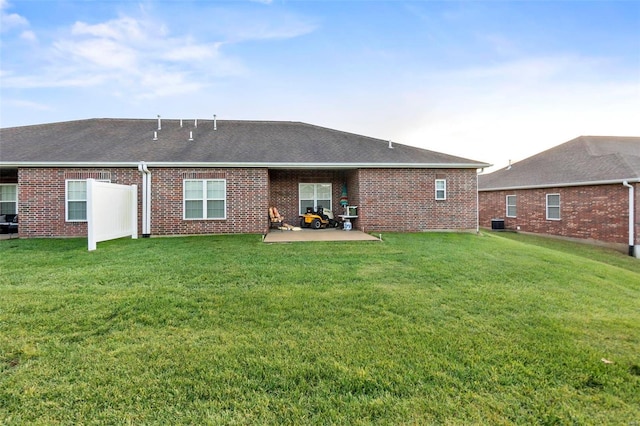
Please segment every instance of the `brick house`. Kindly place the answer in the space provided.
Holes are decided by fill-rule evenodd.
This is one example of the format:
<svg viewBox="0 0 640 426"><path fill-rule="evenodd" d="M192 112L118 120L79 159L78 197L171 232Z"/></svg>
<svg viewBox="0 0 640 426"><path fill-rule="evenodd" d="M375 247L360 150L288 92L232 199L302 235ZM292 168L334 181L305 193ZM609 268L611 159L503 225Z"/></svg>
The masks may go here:
<svg viewBox="0 0 640 426"><path fill-rule="evenodd" d="M231 233L264 233L268 228L267 213L269 206L277 206L287 223L298 225L300 213L308 206L330 208L337 214L343 213L339 200L346 187L349 205L358 206L358 217L353 226L359 230L377 231L476 230L478 225L477 190L477 170L488 164L377 139L296 122L215 120L154 120L132 119L93 119L0 129L0 185L3 209L19 213L19 237L86 236L86 178L139 186L139 227L144 235L177 235Z"/></svg>
<svg viewBox="0 0 640 426"><path fill-rule="evenodd" d="M516 163L504 169L479 177L480 226L488 228L503 221L506 229L535 233L590 240L618 245L628 245L630 255L640 256L640 137L614 137L582 136Z"/></svg>

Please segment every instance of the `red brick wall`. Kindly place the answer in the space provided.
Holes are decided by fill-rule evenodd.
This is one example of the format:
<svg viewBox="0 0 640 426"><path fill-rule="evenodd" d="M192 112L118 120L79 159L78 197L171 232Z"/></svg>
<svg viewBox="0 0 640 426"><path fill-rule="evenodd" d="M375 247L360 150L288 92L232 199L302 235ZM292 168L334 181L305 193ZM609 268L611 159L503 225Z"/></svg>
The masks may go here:
<svg viewBox="0 0 640 426"><path fill-rule="evenodd" d="M368 231L414 231L437 230L475 230L477 226L476 185L477 179L476 169L360 169L356 180L359 184L357 199L359 217L356 222L356 228ZM435 179L446 179L447 200L435 200Z"/></svg>
<svg viewBox="0 0 640 426"><path fill-rule="evenodd" d="M347 183L349 204L358 206L359 217L355 222L355 227L367 231L415 231L449 229L476 229L476 170L442 169L416 169L308 170L227 169L149 168L152 174L151 235L215 234L220 233L263 233L268 227L268 205L276 206L289 224L298 225L298 183L303 182L331 182L333 189L333 210L336 215L344 213L339 203L343 185ZM90 174L100 172L109 174L110 182L127 185L138 184L139 204L139 233L141 233L142 177L136 168L75 169L33 168L20 168L19 173L19 191L20 237L41 237L86 236L86 222L65 222L65 178L86 178ZM223 220L183 220L183 182L184 178L225 178L227 185L227 218ZM447 200L435 201L435 182L437 178L447 179Z"/></svg>
<svg viewBox="0 0 640 426"><path fill-rule="evenodd" d="M138 184L140 189L140 180L138 171L134 169L117 168L113 169L81 169L19 168L18 173L18 183L19 237L79 237L87 235L87 229L86 222L65 222L65 180L88 176L88 173L110 173L110 179L112 183L131 185Z"/></svg>
<svg viewBox="0 0 640 426"><path fill-rule="evenodd" d="M268 201L268 169L242 169L238 168L218 169L206 169L150 168L152 175L152 198L151 235L209 234L230 233L262 233L267 229ZM183 220L183 182L184 178L195 179L220 178L226 179L227 199L227 220Z"/></svg>
<svg viewBox="0 0 640 426"><path fill-rule="evenodd" d="M152 175L152 192L151 235L160 235L222 233L263 233L267 225L266 214L268 206L268 174L266 169L158 169L150 168ZM110 182L127 185L138 184L139 203L139 233L141 233L142 177L136 168L82 169L21 168L19 172L19 212L20 216L19 235L23 237L81 237L87 234L86 222L65 222L65 179L78 175L84 177L91 172L105 172L110 174ZM227 220L183 220L182 191L182 184L184 177L205 178L213 175L226 178L227 187Z"/></svg>
<svg viewBox="0 0 640 426"><path fill-rule="evenodd" d="M343 210L339 203L343 185L346 181L349 205L358 206L358 218L354 223L355 228L367 231L413 231L436 230L463 230L476 229L476 170L440 169L361 169L345 171L325 170L312 171L302 170L270 170L270 202L277 207L287 222L294 225L299 224L298 211L298 186L300 182L318 183L331 182L333 187L333 210L335 215L342 214ZM447 200L435 201L435 177L447 179Z"/></svg>
<svg viewBox="0 0 640 426"><path fill-rule="evenodd" d="M483 191L479 193L480 203L480 226L490 228L492 219L500 218L505 220L505 228L520 231L574 238L589 239L610 243L628 243L628 189L621 184L605 185L502 191ZM546 194L560 194L560 220L546 220ZM506 218L506 195L517 195L517 218ZM634 184L636 196L636 212L635 216L636 244L638 244L637 234L640 229L640 203L638 199L638 184Z"/></svg>

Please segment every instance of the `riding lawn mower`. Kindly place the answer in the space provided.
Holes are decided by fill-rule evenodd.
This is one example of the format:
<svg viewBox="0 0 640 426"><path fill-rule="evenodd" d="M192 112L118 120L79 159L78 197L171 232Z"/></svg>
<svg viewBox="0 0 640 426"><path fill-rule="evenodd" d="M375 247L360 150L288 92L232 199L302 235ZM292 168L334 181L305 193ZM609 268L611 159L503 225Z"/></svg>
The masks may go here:
<svg viewBox="0 0 640 426"><path fill-rule="evenodd" d="M340 222L336 221L332 211L323 209L320 205L315 212L312 207L307 207L305 215L304 213L300 220L300 228L306 228L319 229L327 227L336 228L340 226Z"/></svg>

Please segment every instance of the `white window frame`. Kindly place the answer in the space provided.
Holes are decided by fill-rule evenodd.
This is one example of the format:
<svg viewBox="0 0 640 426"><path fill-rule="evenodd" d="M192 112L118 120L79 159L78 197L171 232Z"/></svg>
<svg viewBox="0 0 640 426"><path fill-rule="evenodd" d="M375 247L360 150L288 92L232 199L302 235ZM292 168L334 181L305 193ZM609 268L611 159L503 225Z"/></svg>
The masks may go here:
<svg viewBox="0 0 640 426"><path fill-rule="evenodd" d="M9 214L18 214L18 184L0 184L0 205L10 204L14 204L13 212L9 212L5 209L0 208L0 215ZM15 199L4 199L2 189L2 188L6 187L15 187Z"/></svg>
<svg viewBox="0 0 640 426"><path fill-rule="evenodd" d="M561 220L561 201L560 194L558 193L554 193L550 194L546 194L546 219L549 220ZM549 198L553 196L557 196L558 200L557 205L555 204L550 204L550 202ZM557 217L552 217L550 214L550 209L557 209Z"/></svg>
<svg viewBox="0 0 640 426"><path fill-rule="evenodd" d="M183 179L183 220L227 220L227 190L226 179ZM219 198L208 198L207 193L207 186L209 182L219 182L223 183L223 197ZM208 201L223 201L223 217L208 217ZM198 201L202 202L202 217L187 217L187 201ZM201 198L187 198L187 182L200 182L202 186Z"/></svg>
<svg viewBox="0 0 640 426"><path fill-rule="evenodd" d="M328 210L332 210L333 194L333 188L332 183L328 182L308 182L303 183L299 183L298 197L299 211L300 216L305 213L307 208L303 209L302 204L303 200L310 201L312 200L308 198L302 198L302 190L303 186L308 185L313 185L314 192L312 201L314 210L318 208L319 203L318 202L319 198L318 194L318 190L321 185L329 185L329 204L328 206L323 203L321 204L324 209ZM322 198L322 200L326 200L326 198Z"/></svg>
<svg viewBox="0 0 640 426"><path fill-rule="evenodd" d="M505 211L506 217L515 218L517 217L517 196L515 195L506 195L506 213ZM510 200L512 200L511 204ZM511 208L512 210L509 209Z"/></svg>
<svg viewBox="0 0 640 426"><path fill-rule="evenodd" d="M435 200L446 200L447 198L446 179L436 179L435 182ZM441 187L439 187L439 184L441 184Z"/></svg>
<svg viewBox="0 0 640 426"><path fill-rule="evenodd" d="M86 204L87 202L86 196L87 190L86 183L87 185L87 179L65 179L65 222L87 222ZM85 195L84 199L69 199L69 182L83 182L85 185ZM69 216L70 211L69 206L69 202L84 202L85 208L85 219L70 219ZM110 180L98 180L96 181L110 183Z"/></svg>

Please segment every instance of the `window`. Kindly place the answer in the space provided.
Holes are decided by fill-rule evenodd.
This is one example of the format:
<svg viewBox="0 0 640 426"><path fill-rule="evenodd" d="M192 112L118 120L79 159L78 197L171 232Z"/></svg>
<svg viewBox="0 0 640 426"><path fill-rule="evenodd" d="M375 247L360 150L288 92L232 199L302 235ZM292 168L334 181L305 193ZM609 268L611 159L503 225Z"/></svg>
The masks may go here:
<svg viewBox="0 0 640 426"><path fill-rule="evenodd" d="M332 183L299 183L299 208L300 214L304 214L309 206L310 207L316 210L319 206L330 210L332 207Z"/></svg>
<svg viewBox="0 0 640 426"><path fill-rule="evenodd" d="M546 194L546 216L547 220L560 220L560 194Z"/></svg>
<svg viewBox="0 0 640 426"><path fill-rule="evenodd" d="M206 180L184 180L183 188L184 192L184 219L226 219L226 179L208 179Z"/></svg>
<svg viewBox="0 0 640 426"><path fill-rule="evenodd" d="M66 180L66 221L86 221L86 180Z"/></svg>
<svg viewBox="0 0 640 426"><path fill-rule="evenodd" d="M66 185L66 221L71 222L82 222L87 220L87 189L86 180L81 180L71 179L65 181ZM110 182L110 180L99 179L100 182Z"/></svg>
<svg viewBox="0 0 640 426"><path fill-rule="evenodd" d="M13 184L5 184L0 186L0 215L11 214L17 214L17 185Z"/></svg>
<svg viewBox="0 0 640 426"><path fill-rule="evenodd" d="M517 215L516 199L516 195L507 195L506 198L506 216L509 217L514 217L514 219Z"/></svg>
<svg viewBox="0 0 640 426"><path fill-rule="evenodd" d="M435 199L438 200L446 200L446 180L444 179L436 179L435 182Z"/></svg>

